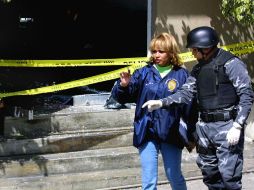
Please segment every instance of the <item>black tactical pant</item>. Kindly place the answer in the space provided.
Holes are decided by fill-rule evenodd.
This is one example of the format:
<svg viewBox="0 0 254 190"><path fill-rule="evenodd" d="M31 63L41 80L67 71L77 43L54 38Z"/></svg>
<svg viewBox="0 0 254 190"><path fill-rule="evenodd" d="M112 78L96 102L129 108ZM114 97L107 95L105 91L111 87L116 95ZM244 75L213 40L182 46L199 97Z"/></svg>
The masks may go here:
<svg viewBox="0 0 254 190"><path fill-rule="evenodd" d="M240 139L238 144L233 146L229 146L226 137L228 130L233 126L233 119L228 121L223 121L204 123L206 122L198 122L196 130L197 130L198 142L197 150L199 154L197 161L197 166L201 169L203 176L203 182L208 186L209 190L240 190L242 187L241 178L242 180L243 159L244 137L244 131L242 130Z"/></svg>

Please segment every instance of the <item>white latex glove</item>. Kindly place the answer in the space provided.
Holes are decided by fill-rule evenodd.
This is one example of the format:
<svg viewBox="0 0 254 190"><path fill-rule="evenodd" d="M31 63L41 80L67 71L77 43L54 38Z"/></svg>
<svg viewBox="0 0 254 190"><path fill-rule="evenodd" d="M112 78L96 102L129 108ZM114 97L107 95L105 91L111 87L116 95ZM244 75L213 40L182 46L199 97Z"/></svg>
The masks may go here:
<svg viewBox="0 0 254 190"><path fill-rule="evenodd" d="M228 137L226 137L229 144L230 145L236 145L238 142L240 137L241 131L241 127L242 129L241 125L236 122L233 122L233 124L232 128L228 131L227 136Z"/></svg>
<svg viewBox="0 0 254 190"><path fill-rule="evenodd" d="M142 105L142 108L145 108L147 106L149 112L153 112L151 111L158 109L162 107L162 101L160 100L150 100L146 102Z"/></svg>

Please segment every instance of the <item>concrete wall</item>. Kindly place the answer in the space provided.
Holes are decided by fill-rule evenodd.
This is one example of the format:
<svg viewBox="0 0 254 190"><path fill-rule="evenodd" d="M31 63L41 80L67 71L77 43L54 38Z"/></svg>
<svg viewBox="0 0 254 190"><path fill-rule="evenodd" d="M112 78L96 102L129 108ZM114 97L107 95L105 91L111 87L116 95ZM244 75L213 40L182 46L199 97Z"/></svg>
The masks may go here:
<svg viewBox="0 0 254 190"><path fill-rule="evenodd" d="M225 19L222 14L220 8L221 0L181 0L177 1L173 0L152 0L152 34L156 34L162 32L169 32L173 34L176 38L180 46L182 52L189 51L185 48L186 42L186 36L189 31L196 27L204 25L210 26L216 29L219 35L220 39L220 45L227 45L241 42L245 42L254 40L254 25L246 26L242 26L234 21ZM252 53L241 57L247 65L249 73L254 82L254 53ZM254 108L253 108L248 120L248 125L246 131L248 137L254 139ZM185 64L188 69L191 69L195 63L195 62Z"/></svg>

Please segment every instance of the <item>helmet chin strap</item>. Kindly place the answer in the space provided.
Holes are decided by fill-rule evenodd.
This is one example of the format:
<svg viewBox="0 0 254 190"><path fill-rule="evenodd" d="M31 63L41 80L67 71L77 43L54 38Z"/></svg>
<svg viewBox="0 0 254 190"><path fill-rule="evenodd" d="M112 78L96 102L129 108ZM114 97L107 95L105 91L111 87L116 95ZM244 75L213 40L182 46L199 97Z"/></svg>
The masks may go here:
<svg viewBox="0 0 254 190"><path fill-rule="evenodd" d="M197 48L198 52L201 53L202 57L201 61L202 60L205 60L206 55L203 50L202 48Z"/></svg>
<svg viewBox="0 0 254 190"><path fill-rule="evenodd" d="M211 52L217 48L217 46L214 46L212 47L205 53L203 48L196 48L198 49L198 53L199 51L202 55L202 59L205 60L206 60L208 56Z"/></svg>

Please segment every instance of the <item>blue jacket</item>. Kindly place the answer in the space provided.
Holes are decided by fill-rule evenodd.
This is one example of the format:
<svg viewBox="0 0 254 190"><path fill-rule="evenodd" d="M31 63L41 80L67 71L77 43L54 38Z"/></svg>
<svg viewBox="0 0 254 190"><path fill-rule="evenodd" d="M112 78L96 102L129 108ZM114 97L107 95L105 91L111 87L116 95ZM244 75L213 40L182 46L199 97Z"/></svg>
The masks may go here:
<svg viewBox="0 0 254 190"><path fill-rule="evenodd" d="M176 92L185 82L189 74L187 70L181 67L174 67L163 79L152 63L147 63L149 64L135 71L132 76L129 85L126 87L120 87L120 79L117 81L112 90L112 95L115 100L122 104L127 103L136 103L136 107L134 121L134 127L133 146L138 147L147 141L153 139L161 142L165 142L177 145L178 147L183 148L188 142L189 133L193 132L195 129L193 123L189 123L189 112L191 108L191 104L183 104L179 105L175 104L166 109L159 109L152 112L148 112L147 108L142 109L142 105L149 100L156 100L164 98ZM184 122L180 122L180 118L183 118Z"/></svg>

